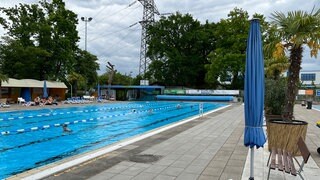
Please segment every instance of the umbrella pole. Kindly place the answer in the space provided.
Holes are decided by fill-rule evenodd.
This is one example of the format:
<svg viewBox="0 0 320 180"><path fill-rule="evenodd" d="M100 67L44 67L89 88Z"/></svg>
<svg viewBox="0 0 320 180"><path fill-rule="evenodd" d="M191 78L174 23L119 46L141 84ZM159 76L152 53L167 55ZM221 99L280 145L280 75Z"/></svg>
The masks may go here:
<svg viewBox="0 0 320 180"><path fill-rule="evenodd" d="M249 180L254 180L254 147L251 147L250 150L251 151L250 158L250 175Z"/></svg>

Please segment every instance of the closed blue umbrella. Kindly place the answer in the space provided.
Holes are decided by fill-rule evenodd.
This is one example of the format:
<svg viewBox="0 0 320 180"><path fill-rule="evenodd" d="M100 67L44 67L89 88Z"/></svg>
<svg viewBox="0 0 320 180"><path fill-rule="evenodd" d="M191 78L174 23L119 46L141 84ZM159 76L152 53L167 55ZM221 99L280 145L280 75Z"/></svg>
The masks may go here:
<svg viewBox="0 0 320 180"><path fill-rule="evenodd" d="M246 63L245 77L244 98L245 123L244 140L244 145L248 147L249 146L251 150L250 161L250 179L254 179L253 167L254 157L254 147L260 148L265 144L266 140L264 132L262 128L263 122L264 95L264 66L261 35L260 28L260 24L258 19L251 20L249 35L247 40Z"/></svg>
<svg viewBox="0 0 320 180"><path fill-rule="evenodd" d="M43 97L45 98L49 97L48 96L47 88L46 81L44 81L43 88Z"/></svg>
<svg viewBox="0 0 320 180"><path fill-rule="evenodd" d="M31 101L31 95L30 88L22 88L21 90L21 94L22 98L24 98L26 102Z"/></svg>

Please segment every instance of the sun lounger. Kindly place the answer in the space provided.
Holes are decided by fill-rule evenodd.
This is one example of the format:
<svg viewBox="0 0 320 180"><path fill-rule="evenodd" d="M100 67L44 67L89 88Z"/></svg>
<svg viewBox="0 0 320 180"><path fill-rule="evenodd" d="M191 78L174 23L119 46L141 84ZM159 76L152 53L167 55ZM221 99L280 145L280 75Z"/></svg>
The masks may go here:
<svg viewBox="0 0 320 180"><path fill-rule="evenodd" d="M26 103L25 99L21 97L20 98L19 96L17 100L18 104L22 104Z"/></svg>
<svg viewBox="0 0 320 180"><path fill-rule="evenodd" d="M98 103L105 103L109 101L100 97L98 97L97 100Z"/></svg>
<svg viewBox="0 0 320 180"><path fill-rule="evenodd" d="M85 100L80 98L81 97L74 97L70 98L66 98L68 99L62 103L66 104L78 104L85 103Z"/></svg>
<svg viewBox="0 0 320 180"><path fill-rule="evenodd" d="M9 108L10 106L11 105L7 104L7 98L1 98L0 101L0 107L3 108Z"/></svg>

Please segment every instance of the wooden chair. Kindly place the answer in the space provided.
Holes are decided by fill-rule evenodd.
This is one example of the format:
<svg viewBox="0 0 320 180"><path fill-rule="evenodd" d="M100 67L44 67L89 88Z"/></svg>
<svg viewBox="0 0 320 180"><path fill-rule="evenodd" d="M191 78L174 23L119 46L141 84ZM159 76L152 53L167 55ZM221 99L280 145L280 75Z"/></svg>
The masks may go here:
<svg viewBox="0 0 320 180"><path fill-rule="evenodd" d="M267 179L269 179L271 169L273 170L277 169L281 171L285 172L294 176L298 175L303 179L304 179L301 173L303 170L304 165L306 164L310 156L310 153L303 139L300 137L298 141L298 147L301 153L303 160L301 163L294 157L292 156L291 152L286 152L285 150L273 148L270 153L268 160L268 164L269 168L268 175ZM293 159L296 161L299 167L299 170L296 170L295 165L293 161Z"/></svg>

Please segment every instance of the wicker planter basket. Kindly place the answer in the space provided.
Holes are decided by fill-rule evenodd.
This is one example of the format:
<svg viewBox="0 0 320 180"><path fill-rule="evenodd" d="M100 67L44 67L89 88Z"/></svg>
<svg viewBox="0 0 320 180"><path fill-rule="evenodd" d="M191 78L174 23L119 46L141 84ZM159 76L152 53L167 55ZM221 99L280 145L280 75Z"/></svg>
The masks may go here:
<svg viewBox="0 0 320 180"><path fill-rule="evenodd" d="M269 133L270 135L269 131L270 127L269 129L269 121L272 120L278 120L282 119L282 115L275 115L269 114L265 114L266 122L267 130L266 128L268 140L269 138Z"/></svg>
<svg viewBox="0 0 320 180"><path fill-rule="evenodd" d="M285 150L288 152L292 152L293 155L300 155L300 153L297 144L298 140L300 136L305 140L307 131L307 127L308 123L304 121L294 120L291 122L286 122L282 120L272 119L274 120L269 120L269 124L268 122L267 125L268 147L269 151L274 147L276 148L280 148Z"/></svg>

